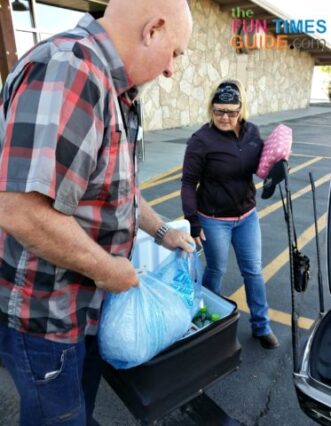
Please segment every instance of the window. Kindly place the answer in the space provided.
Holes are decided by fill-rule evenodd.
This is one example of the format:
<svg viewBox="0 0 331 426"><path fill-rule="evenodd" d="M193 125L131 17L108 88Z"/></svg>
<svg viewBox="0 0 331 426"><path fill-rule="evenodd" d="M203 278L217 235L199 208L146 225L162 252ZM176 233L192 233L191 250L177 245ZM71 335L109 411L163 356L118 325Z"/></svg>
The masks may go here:
<svg viewBox="0 0 331 426"><path fill-rule="evenodd" d="M70 9L66 9L50 5L42 4L35 0L15 0L11 2L12 10L13 23L15 31L15 38L18 57L21 56L34 45L40 41L45 39L56 33L75 27L78 21L84 12L75 11Z"/></svg>

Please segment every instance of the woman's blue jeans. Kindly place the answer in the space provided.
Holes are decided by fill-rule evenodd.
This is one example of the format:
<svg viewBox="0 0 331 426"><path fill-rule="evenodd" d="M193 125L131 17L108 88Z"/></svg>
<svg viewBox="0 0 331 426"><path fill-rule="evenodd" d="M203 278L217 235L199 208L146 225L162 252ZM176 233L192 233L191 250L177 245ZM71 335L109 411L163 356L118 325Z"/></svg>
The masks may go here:
<svg viewBox="0 0 331 426"><path fill-rule="evenodd" d="M98 351L96 337L88 336L77 344L66 344L55 342L24 333L19 332L0 323L0 358L12 377L20 396L20 426L43 426L54 425L77 426L91 426L97 424L92 416L97 391L101 377L101 363Z"/></svg>
<svg viewBox="0 0 331 426"><path fill-rule="evenodd" d="M245 284L246 298L251 314L251 322L253 334L259 336L268 334L271 332L268 315L268 307L264 280L262 275L261 244L261 232L256 208L254 211L243 219L230 221L214 219L199 215L199 220L206 236L206 240L203 244L207 265L204 273L203 284L212 291L217 294L221 294L222 280L227 268L229 249L231 242L236 255L238 265Z"/></svg>

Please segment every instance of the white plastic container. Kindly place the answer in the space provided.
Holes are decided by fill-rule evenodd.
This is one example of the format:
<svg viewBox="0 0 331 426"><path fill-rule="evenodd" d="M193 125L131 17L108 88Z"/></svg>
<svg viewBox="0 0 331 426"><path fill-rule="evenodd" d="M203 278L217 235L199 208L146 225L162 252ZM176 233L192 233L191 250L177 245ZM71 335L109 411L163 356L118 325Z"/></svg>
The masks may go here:
<svg viewBox="0 0 331 426"><path fill-rule="evenodd" d="M162 246L155 244L153 238L142 230L139 230L136 241L136 245L133 254L132 261L136 269L152 271L169 255L170 251ZM218 313L222 319L223 318L231 314L234 310L234 306L226 300L216 295L203 286L202 291L203 300L209 313ZM182 230L190 233L190 223L186 220L179 220L168 223L169 227Z"/></svg>
<svg viewBox="0 0 331 426"><path fill-rule="evenodd" d="M145 270L152 271L169 255L170 251L162 246L157 245L154 241L153 237L141 230L139 230L137 235L136 244L134 249L132 258L132 262L136 269L141 270ZM169 227L185 231L189 233L190 231L190 223L186 220L179 220L168 223Z"/></svg>
<svg viewBox="0 0 331 426"><path fill-rule="evenodd" d="M202 390L237 368L240 363L240 357L241 347L237 338L237 328L239 313L235 304L215 295L206 289L202 289L207 306L211 311L220 313L222 318L178 341L149 361L139 366L125 370L117 370L109 365L104 365L103 374L105 378L139 422L144 425L149 425L161 418L166 414L200 394ZM140 231L133 257L133 261L136 268L144 268L152 271L168 254L168 250L154 244L153 238ZM190 226L187 221L176 221L168 225L188 231Z"/></svg>

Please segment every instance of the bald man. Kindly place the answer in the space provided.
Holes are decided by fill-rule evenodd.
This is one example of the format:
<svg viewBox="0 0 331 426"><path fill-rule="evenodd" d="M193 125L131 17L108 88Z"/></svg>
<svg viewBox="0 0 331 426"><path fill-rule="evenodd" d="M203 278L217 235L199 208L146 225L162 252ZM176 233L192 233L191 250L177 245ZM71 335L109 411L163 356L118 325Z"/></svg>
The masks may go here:
<svg viewBox="0 0 331 426"><path fill-rule="evenodd" d="M135 269L129 260L138 226L156 238L156 242L172 249L178 247L191 252L191 237L185 233L168 228L140 195L137 178L136 140L138 125L138 115L133 97L136 87L161 75L172 77L174 61L187 48L192 28L191 15L186 0L110 0L102 19L94 20L88 13L79 22L76 28L42 42L20 59L4 83L0 99L0 357L12 376L21 398L21 426L68 425L97 425L92 416L95 398L100 378L100 365L95 338L104 291L120 292L139 284Z"/></svg>

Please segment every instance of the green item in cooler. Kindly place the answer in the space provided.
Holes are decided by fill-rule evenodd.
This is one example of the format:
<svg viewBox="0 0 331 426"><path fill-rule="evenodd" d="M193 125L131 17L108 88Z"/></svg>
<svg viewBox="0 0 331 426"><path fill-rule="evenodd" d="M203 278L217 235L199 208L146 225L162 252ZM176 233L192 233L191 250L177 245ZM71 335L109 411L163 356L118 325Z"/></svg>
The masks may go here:
<svg viewBox="0 0 331 426"><path fill-rule="evenodd" d="M193 317L193 322L198 328L202 328L212 323L221 319L221 315L217 313L209 313L206 306L204 304L199 310L194 318Z"/></svg>
<svg viewBox="0 0 331 426"><path fill-rule="evenodd" d="M193 319L193 322L197 327L202 328L211 323L211 316L207 309L208 308L204 305L203 305Z"/></svg>
<svg viewBox="0 0 331 426"><path fill-rule="evenodd" d="M211 321L214 322L220 320L218 319L222 319L221 318L220 314L216 313L212 313L210 317Z"/></svg>
<svg viewBox="0 0 331 426"><path fill-rule="evenodd" d="M199 309L199 313L207 313L207 308L205 305L203 306Z"/></svg>

